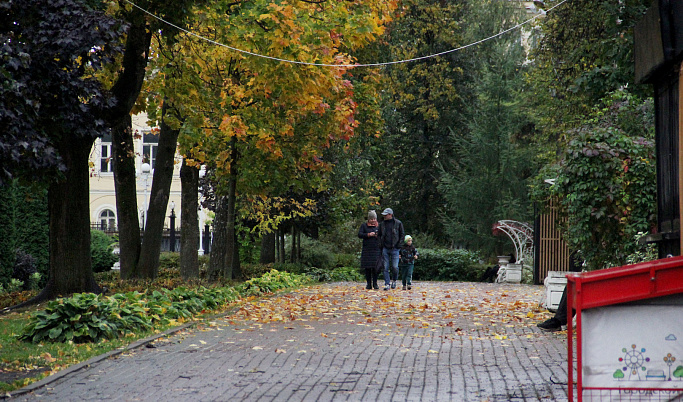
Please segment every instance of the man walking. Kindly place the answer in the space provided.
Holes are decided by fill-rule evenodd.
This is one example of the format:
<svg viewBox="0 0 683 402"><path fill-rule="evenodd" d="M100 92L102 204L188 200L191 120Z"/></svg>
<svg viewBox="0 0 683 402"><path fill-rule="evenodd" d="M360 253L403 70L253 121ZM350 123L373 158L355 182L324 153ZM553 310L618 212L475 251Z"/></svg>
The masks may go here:
<svg viewBox="0 0 683 402"><path fill-rule="evenodd" d="M398 276L399 251L405 236L402 222L394 217L392 208L386 208L382 213L384 219L379 224L378 234L379 240L379 246L382 250L382 255L384 263L384 275L385 285L384 290L395 289Z"/></svg>

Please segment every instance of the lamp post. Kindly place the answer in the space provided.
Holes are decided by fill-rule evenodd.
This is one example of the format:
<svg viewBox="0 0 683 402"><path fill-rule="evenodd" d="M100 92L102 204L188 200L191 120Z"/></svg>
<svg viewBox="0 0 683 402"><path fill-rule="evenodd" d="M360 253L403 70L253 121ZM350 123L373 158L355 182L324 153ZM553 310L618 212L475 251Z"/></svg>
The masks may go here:
<svg viewBox="0 0 683 402"><path fill-rule="evenodd" d="M201 205L201 197L200 195L199 204L199 244L198 255L200 256L204 255L203 240L203 229L202 224L204 217L204 213L203 209ZM199 171L199 178L203 178L206 173L205 166L202 166Z"/></svg>
<svg viewBox="0 0 683 402"><path fill-rule="evenodd" d="M172 200L170 205L171 209L171 210L169 218L170 218L170 250L171 252L175 252L175 242L176 244L175 237L176 233L175 232L175 222L176 216L174 211L175 205L175 204Z"/></svg>
<svg viewBox="0 0 683 402"><path fill-rule="evenodd" d="M151 170L151 165L145 162L141 166L141 171L144 181L144 207L143 212L142 229L144 230L146 226L146 222L148 206L148 199L147 195L148 191L148 181Z"/></svg>

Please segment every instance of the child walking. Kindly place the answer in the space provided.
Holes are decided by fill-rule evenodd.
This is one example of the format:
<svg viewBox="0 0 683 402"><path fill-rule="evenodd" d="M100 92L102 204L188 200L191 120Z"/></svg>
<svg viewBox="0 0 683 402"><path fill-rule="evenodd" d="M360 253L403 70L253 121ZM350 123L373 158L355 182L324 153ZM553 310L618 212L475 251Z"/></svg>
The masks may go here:
<svg viewBox="0 0 683 402"><path fill-rule="evenodd" d="M413 241L410 235L405 236L404 244L399 251L400 261L400 268L402 283L402 290L411 290L412 286L412 278L415 260L417 260L419 254L417 250L413 245Z"/></svg>

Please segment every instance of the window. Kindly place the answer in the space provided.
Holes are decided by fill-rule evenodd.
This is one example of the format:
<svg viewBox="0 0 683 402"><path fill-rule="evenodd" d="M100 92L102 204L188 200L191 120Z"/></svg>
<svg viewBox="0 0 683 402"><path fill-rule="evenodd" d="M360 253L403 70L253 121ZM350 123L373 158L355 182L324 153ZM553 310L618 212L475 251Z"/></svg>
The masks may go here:
<svg viewBox="0 0 683 402"><path fill-rule="evenodd" d="M107 134L102 137L101 141L100 150L100 173L109 173L113 172L112 167L112 145L111 134Z"/></svg>
<svg viewBox="0 0 683 402"><path fill-rule="evenodd" d="M157 151L158 143L158 135L154 134L150 132L145 132L143 135L143 153L142 157L144 162L150 163L151 169L155 169L155 163Z"/></svg>
<svg viewBox="0 0 683 402"><path fill-rule="evenodd" d="M100 213L99 218L100 226L100 230L105 231L116 231L116 219L115 214L112 210L106 209Z"/></svg>

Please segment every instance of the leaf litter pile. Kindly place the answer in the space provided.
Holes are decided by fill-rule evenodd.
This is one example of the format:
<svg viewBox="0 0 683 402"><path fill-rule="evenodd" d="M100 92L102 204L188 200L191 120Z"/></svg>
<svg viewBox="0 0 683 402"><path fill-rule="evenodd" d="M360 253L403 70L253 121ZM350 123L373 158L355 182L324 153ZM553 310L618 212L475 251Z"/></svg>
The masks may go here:
<svg viewBox="0 0 683 402"><path fill-rule="evenodd" d="M409 291L397 290L366 290L358 284L329 284L299 289L289 293L246 302L235 314L225 318L240 331L255 331L270 323L285 323L284 329L293 329L293 325L299 325L312 330L315 322L316 329L334 328L335 324L354 327L359 331L380 332L393 328L401 333L409 327L427 331L440 331L443 338L468 337L472 339L484 339L506 340L512 333L529 338L540 335L537 331L525 328L534 326L540 321L551 316L541 305L543 286L477 283L425 282ZM320 336L327 337L329 333L321 332Z"/></svg>

